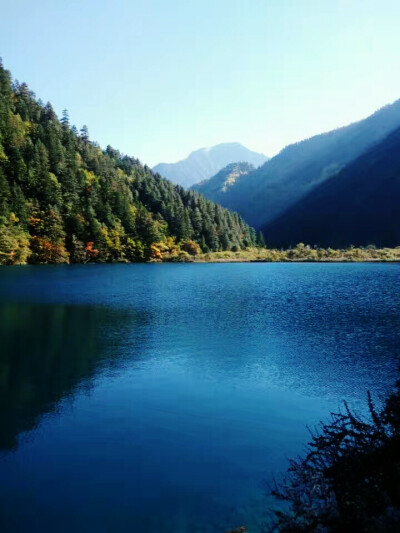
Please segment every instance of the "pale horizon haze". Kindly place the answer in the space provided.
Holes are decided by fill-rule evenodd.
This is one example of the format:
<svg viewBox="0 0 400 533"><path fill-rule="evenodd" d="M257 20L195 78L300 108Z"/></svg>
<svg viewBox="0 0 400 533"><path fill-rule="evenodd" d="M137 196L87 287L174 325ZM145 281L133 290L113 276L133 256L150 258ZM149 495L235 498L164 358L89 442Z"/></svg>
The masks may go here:
<svg viewBox="0 0 400 533"><path fill-rule="evenodd" d="M272 156L288 144L362 119L381 107L400 98L400 72L397 67L400 48L400 3L396 0L242 0L164 1L94 0L78 1L44 0L40 2L14 0L13 4L1 2L0 57L15 79L26 83L43 102L50 101L59 116L65 107L69 112L70 122L80 128L87 123L91 139L104 148L109 144L151 166L161 162L173 162L183 159L193 150L226 142L239 142L250 149Z"/></svg>

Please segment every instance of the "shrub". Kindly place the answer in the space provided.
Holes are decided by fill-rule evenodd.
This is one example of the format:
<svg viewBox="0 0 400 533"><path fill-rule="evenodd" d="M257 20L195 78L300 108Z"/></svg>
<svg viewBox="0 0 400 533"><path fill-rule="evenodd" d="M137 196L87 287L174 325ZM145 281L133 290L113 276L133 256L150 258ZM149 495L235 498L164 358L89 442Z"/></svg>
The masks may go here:
<svg viewBox="0 0 400 533"><path fill-rule="evenodd" d="M280 500L287 502L288 509L276 511L276 523L268 531L278 531L283 533L306 532L357 532L384 533L400 531L400 380L395 391L387 400L383 408L377 411L368 392L369 417L365 418L355 415L345 403L343 412L332 414L331 422L321 425L318 432L312 435L305 458L291 461L287 477L284 481L276 485L272 493Z"/></svg>
<svg viewBox="0 0 400 533"><path fill-rule="evenodd" d="M195 241L191 240L186 240L188 241L183 241L180 246L182 250L193 256L200 254L201 252L200 246Z"/></svg>

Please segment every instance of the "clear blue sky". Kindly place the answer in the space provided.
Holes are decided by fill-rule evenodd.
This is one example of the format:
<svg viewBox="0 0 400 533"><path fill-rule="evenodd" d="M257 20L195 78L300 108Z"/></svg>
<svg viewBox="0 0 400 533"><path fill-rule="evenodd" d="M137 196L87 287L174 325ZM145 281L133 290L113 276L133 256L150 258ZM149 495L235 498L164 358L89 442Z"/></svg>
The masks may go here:
<svg viewBox="0 0 400 533"><path fill-rule="evenodd" d="M0 0L0 53L6 66L19 81L25 81L43 102L50 101L59 115L64 107L69 110L71 121L80 128L86 122L91 138L104 147L109 144L152 165L162 161L171 162L183 158L192 150L222 142L236 141L271 156L287 144L359 119L400 97L400 0L54 0Z"/></svg>

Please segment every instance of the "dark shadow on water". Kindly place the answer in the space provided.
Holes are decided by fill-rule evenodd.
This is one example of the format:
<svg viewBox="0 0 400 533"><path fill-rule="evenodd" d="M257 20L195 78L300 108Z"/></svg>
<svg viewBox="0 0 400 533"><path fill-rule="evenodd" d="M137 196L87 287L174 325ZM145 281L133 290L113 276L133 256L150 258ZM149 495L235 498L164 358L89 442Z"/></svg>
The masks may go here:
<svg viewBox="0 0 400 533"><path fill-rule="evenodd" d="M0 450L12 450L18 446L18 434L35 428L42 415L56 409L58 402L73 392L79 386L89 386L92 379L103 369L118 364L121 331L127 322L133 326L138 317L131 313L99 307L63 305L20 305L11 303L0 305Z"/></svg>

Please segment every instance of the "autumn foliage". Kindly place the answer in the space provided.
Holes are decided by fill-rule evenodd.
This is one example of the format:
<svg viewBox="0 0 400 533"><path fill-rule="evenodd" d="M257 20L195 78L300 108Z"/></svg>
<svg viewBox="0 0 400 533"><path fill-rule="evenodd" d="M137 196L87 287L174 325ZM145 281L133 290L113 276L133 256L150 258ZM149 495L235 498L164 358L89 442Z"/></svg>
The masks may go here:
<svg viewBox="0 0 400 533"><path fill-rule="evenodd" d="M89 262L95 260L99 254L99 250L94 248L94 242L92 241L88 242L87 242L85 246L86 258L87 262Z"/></svg>
<svg viewBox="0 0 400 533"><path fill-rule="evenodd" d="M37 264L58 263L67 263L69 260L69 254L63 245L59 243L53 243L42 237L35 235L30 240L30 244L31 252L30 261Z"/></svg>

